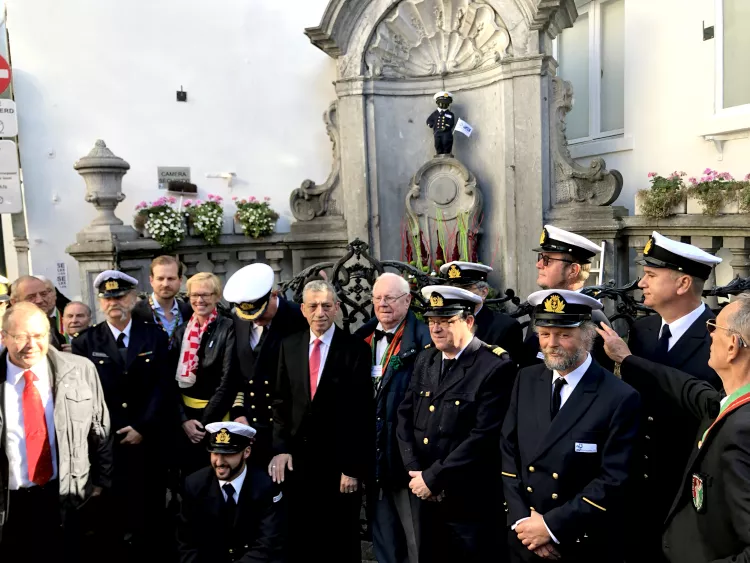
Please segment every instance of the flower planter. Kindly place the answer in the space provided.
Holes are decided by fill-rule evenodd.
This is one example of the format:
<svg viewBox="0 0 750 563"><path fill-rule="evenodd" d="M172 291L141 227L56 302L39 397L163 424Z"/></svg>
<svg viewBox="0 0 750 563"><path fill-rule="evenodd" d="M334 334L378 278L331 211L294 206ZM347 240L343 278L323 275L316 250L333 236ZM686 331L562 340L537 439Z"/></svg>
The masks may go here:
<svg viewBox="0 0 750 563"><path fill-rule="evenodd" d="M670 215L675 215L689 213L687 209L687 200L683 197L681 201L670 209ZM646 194L640 192L636 192L635 199L635 215L644 215L643 208L643 204Z"/></svg>
<svg viewBox="0 0 750 563"><path fill-rule="evenodd" d="M725 202L719 210L719 214L739 214L739 197L735 197L730 200ZM704 206L699 199L692 197L687 197L687 214L704 214Z"/></svg>
<svg viewBox="0 0 750 563"><path fill-rule="evenodd" d="M224 216L223 218L222 229L221 233L224 235L234 234L234 218L229 216Z"/></svg>

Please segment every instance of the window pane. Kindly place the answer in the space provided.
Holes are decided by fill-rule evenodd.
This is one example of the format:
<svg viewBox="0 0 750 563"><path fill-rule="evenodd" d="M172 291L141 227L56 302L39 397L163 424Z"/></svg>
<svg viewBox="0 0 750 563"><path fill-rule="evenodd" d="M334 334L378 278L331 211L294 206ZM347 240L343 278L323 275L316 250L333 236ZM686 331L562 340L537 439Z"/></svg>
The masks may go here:
<svg viewBox="0 0 750 563"><path fill-rule="evenodd" d="M624 0L612 0L601 5L601 103L600 110L601 132L624 129Z"/></svg>
<svg viewBox="0 0 750 563"><path fill-rule="evenodd" d="M575 139L589 136L589 13L580 14L573 27L564 31L559 37L559 73L560 77L572 83L574 91L574 106L571 112L566 117L568 139Z"/></svg>
<svg viewBox="0 0 750 563"><path fill-rule="evenodd" d="M724 0L724 15L723 19L724 31L723 45L724 53L723 86L724 93L723 108L731 107L750 103L750 53L750 2L746 0Z"/></svg>

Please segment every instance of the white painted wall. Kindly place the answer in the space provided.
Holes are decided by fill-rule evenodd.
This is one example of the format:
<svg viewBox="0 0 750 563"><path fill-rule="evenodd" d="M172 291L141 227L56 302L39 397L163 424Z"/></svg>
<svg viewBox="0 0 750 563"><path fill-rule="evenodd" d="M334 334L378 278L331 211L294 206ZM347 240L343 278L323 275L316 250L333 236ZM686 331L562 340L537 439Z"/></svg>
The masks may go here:
<svg viewBox="0 0 750 563"><path fill-rule="evenodd" d="M101 137L115 153L132 164L122 186L127 198L118 208L117 215L129 224L137 202L155 199L164 193L157 189L157 166L189 166L202 198L209 194L272 197L272 204L282 215L278 230L287 230L291 216L288 205L289 193L308 177L323 182L331 167L331 147L321 116L335 95L332 85L335 75L334 62L310 43L302 30L318 24L328 0L259 1L133 0L126 2L75 0L6 0L16 98L20 120L20 147L24 176L33 273L53 276L56 261L65 260L69 271L69 297L79 294L77 263L63 249L75 241L75 234L96 215L92 206L84 202L85 184L71 166ZM235 187L230 191L222 179L205 179L206 173L236 172ZM188 103L175 102L175 93L182 86L188 93Z"/></svg>

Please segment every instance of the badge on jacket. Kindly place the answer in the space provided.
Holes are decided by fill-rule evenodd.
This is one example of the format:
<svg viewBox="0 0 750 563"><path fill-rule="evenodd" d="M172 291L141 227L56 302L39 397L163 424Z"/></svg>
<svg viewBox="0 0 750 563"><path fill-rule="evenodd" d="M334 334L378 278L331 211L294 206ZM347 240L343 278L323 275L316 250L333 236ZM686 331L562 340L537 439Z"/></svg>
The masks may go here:
<svg viewBox="0 0 750 563"><path fill-rule="evenodd" d="M694 473L692 475L692 498L694 507L699 514L705 512L705 478L702 474Z"/></svg>

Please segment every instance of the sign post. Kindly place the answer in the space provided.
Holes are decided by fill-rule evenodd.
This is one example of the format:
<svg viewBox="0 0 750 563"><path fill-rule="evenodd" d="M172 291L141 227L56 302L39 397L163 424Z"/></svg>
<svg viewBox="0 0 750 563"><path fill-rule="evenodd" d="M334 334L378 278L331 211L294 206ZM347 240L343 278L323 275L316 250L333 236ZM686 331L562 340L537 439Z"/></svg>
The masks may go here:
<svg viewBox="0 0 750 563"><path fill-rule="evenodd" d="M0 140L0 213L19 213L23 210L19 172L19 165L17 148L15 142L10 140Z"/></svg>

